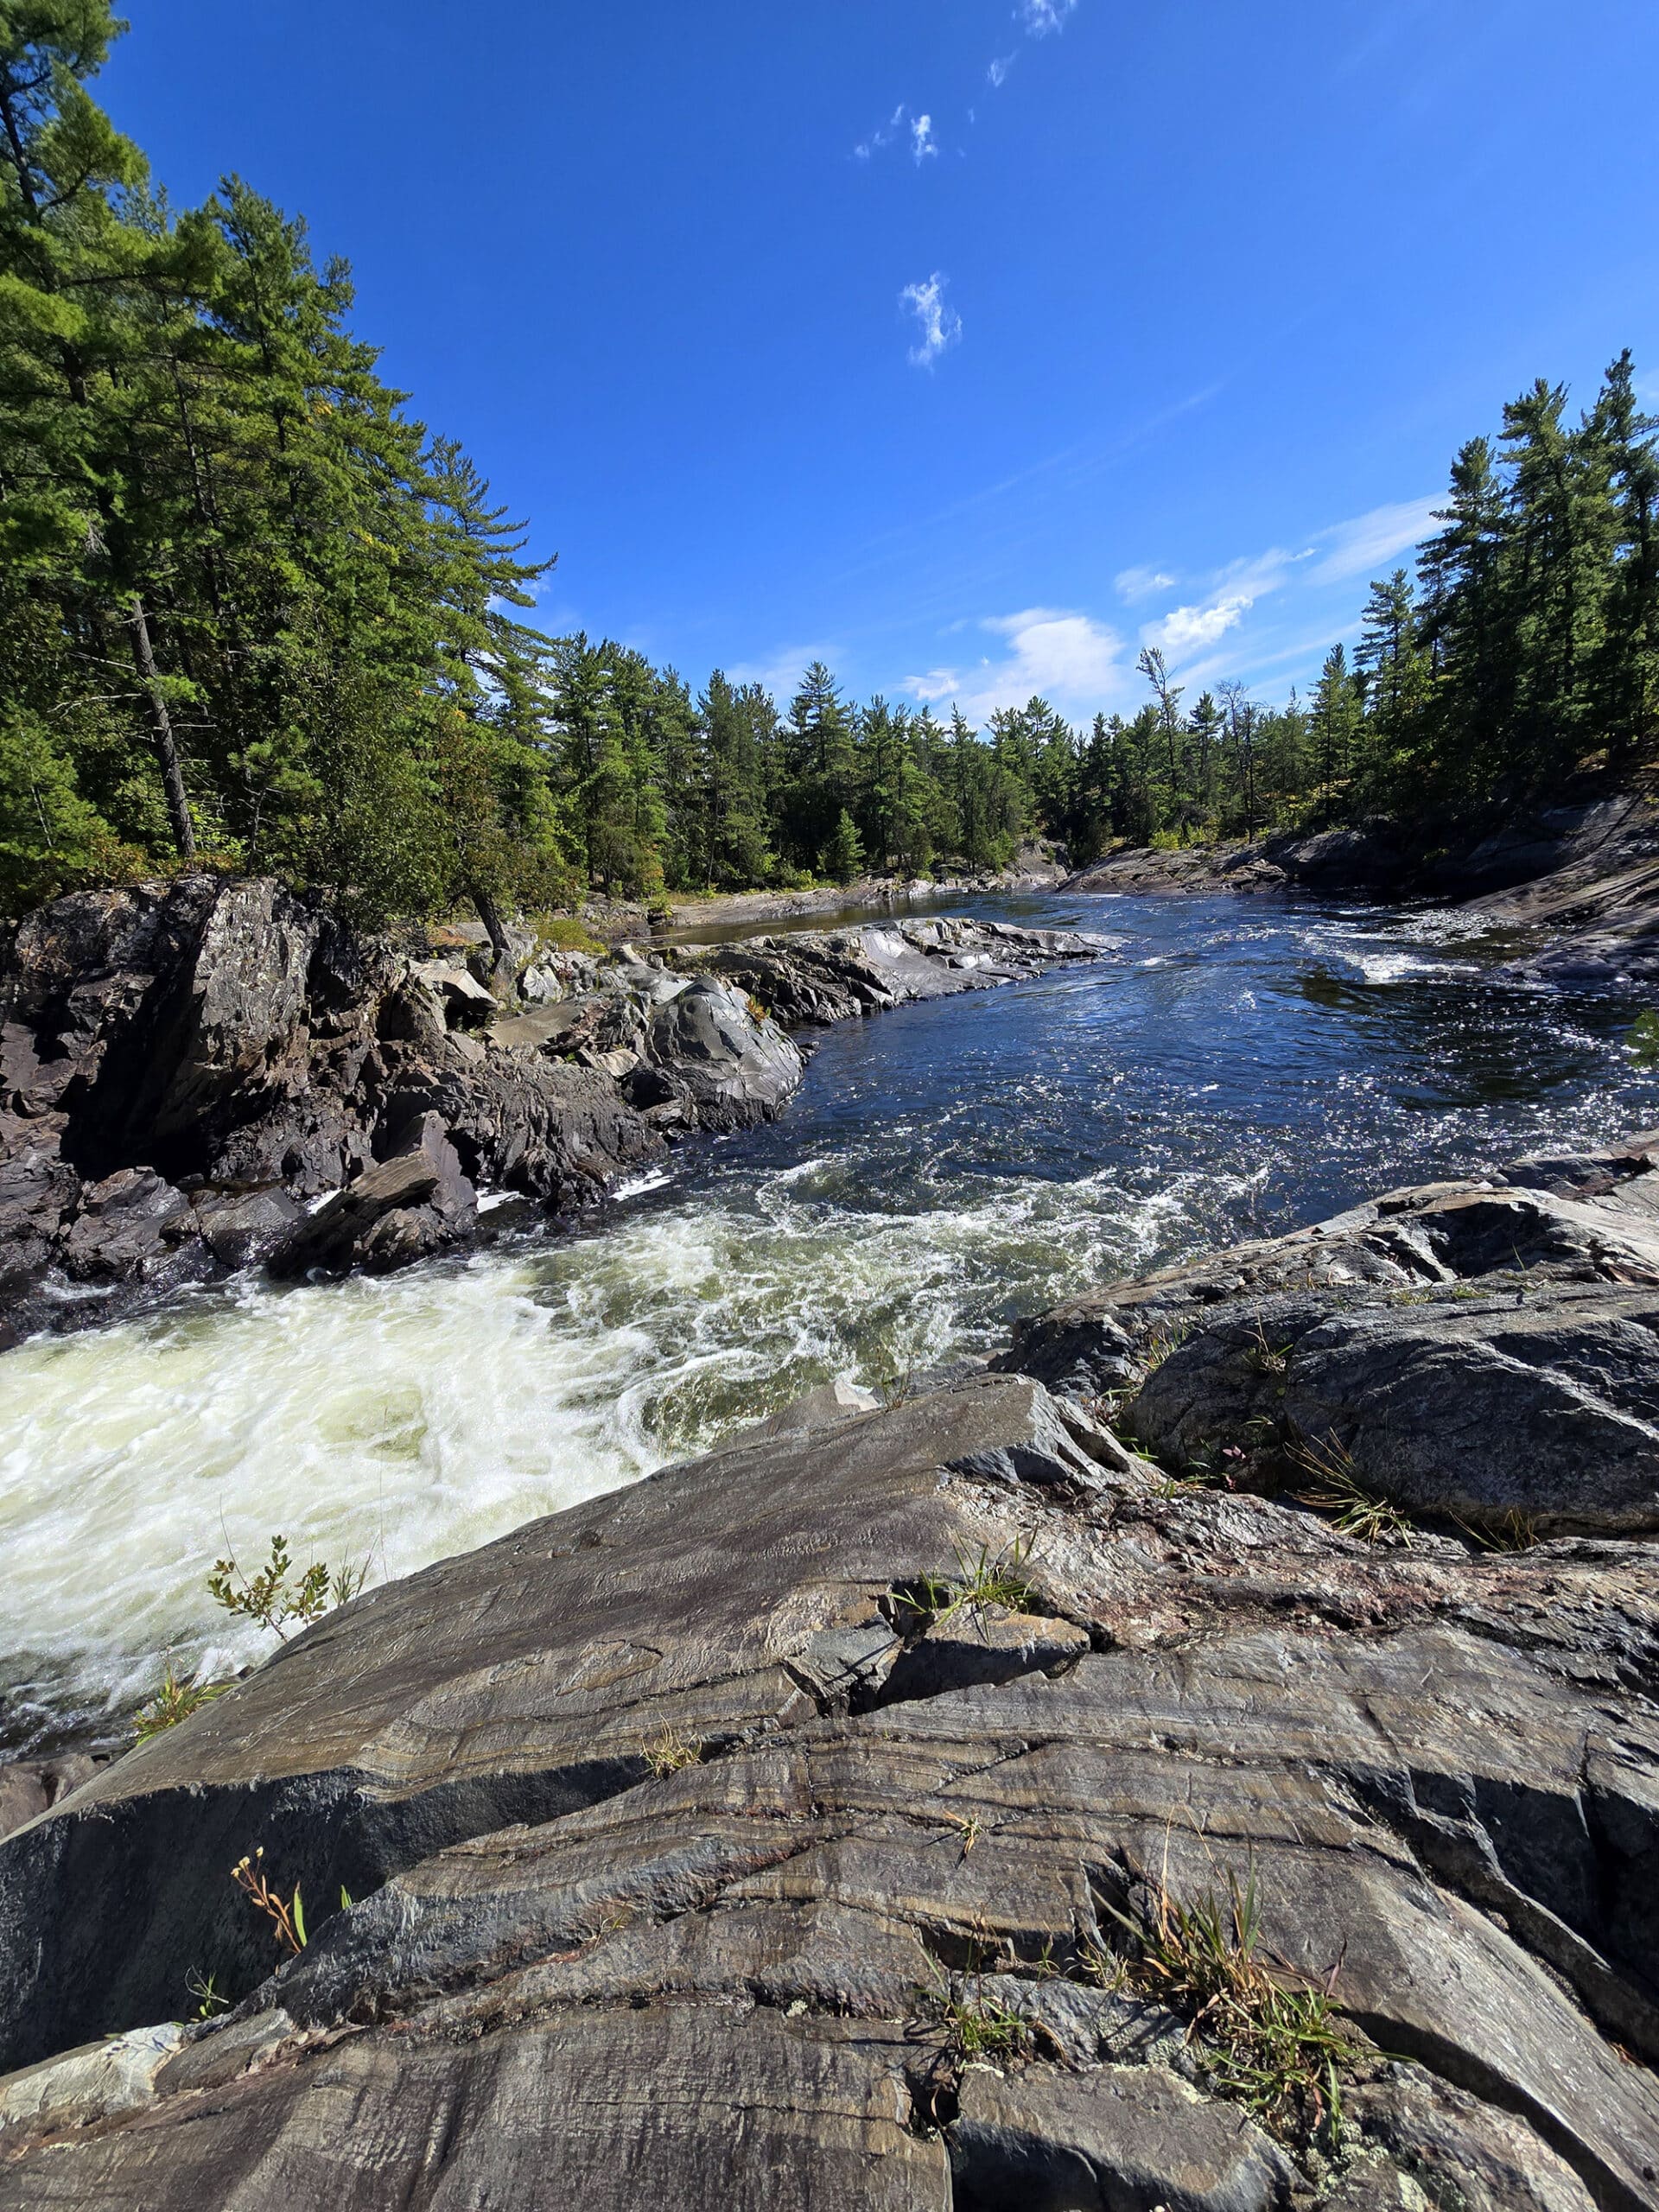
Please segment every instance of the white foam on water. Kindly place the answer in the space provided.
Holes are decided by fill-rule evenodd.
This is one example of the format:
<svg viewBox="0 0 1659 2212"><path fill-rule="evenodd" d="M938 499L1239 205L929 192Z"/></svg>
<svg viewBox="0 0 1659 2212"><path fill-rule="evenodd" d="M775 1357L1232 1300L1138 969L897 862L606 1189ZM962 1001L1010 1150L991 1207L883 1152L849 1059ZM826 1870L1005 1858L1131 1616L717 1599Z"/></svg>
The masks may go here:
<svg viewBox="0 0 1659 2212"><path fill-rule="evenodd" d="M972 1203L929 1211L870 1211L857 1156L825 1155L760 1177L749 1189L646 1209L563 1241L537 1240L384 1278L277 1289L252 1276L147 1318L18 1347L0 1362L0 1552L7 1564L3 1662L54 1708L129 1706L155 1684L164 1653L182 1669L246 1662L270 1647L267 1632L236 1630L206 1596L205 1574L226 1549L251 1568L282 1530L297 1561L373 1559L372 1580L404 1573L703 1449L825 1379L879 1382L1003 1342L1011 1297L1035 1305L1154 1257L1182 1224L1222 1200L1221 1178L1177 1176L1153 1198L1129 1196L1105 1173L1071 1183L988 1176Z"/></svg>

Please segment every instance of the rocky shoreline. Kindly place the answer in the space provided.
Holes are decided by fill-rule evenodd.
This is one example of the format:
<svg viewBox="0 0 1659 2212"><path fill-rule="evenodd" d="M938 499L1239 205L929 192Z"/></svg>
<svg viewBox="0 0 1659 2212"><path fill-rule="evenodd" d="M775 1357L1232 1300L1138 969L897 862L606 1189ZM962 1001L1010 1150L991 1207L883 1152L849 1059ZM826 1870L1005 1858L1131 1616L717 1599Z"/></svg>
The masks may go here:
<svg viewBox="0 0 1659 2212"><path fill-rule="evenodd" d="M1508 973L1521 980L1556 981L1580 985L1648 983L1659 979L1659 807L1645 788L1595 791L1546 810L1503 817L1472 829L1456 824L1406 837L1389 822L1304 835L1285 832L1234 847L1198 845L1168 851L1141 848L1111 854L1065 878L1065 892L1109 895L1234 891L1304 892L1390 902L1434 901L1466 922L1471 940L1488 939Z"/></svg>
<svg viewBox="0 0 1659 2212"><path fill-rule="evenodd" d="M574 950L513 931L505 955L428 959L360 931L271 881L200 875L164 886L73 894L24 918L0 954L0 1348L29 1333L103 1323L141 1301L260 1263L285 1276L391 1268L476 1242L531 1214L563 1215L600 1203L612 1182L694 1133L723 1133L775 1116L801 1079L804 1028L1033 974L1054 961L1098 957L1098 938L949 918L749 939L718 949ZM480 1217L480 1191L522 1202Z"/></svg>
<svg viewBox="0 0 1659 2212"><path fill-rule="evenodd" d="M1022 1326L995 1369L866 1411L823 1393L722 1448L349 1602L211 1705L61 1797L0 1846L0 2064L1 2207L154 2208L528 2204L569 2193L595 2207L1006 2208L1565 2212L1659 2204L1659 1135L1598 1154L1521 1160L1493 1177L1389 1193L1331 1222L1099 1291ZM273 1882L304 1889L310 1940L286 1965L228 1870L261 1847ZM1326 2071L1287 2073L1285 2021L1319 2024ZM187 1978L213 1973L232 2010L180 2028Z"/></svg>

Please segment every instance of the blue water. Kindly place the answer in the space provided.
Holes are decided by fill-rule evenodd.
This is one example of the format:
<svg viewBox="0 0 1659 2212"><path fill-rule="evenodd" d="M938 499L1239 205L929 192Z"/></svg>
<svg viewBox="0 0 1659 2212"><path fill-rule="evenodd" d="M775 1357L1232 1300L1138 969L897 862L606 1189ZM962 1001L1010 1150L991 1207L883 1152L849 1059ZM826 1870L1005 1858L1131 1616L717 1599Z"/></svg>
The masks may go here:
<svg viewBox="0 0 1659 2212"><path fill-rule="evenodd" d="M1243 896L1155 899L1032 897L967 901L995 918L1109 932L1115 945L1097 960L1012 987L903 1008L823 1033L799 1094L777 1124L715 1144L695 1140L598 1217L378 1281L279 1287L251 1276L88 1335L26 1345L0 1359L0 1549L8 1573L0 1744L118 1732L168 1653L181 1669L241 1664L264 1646L214 1613L202 1578L226 1546L252 1558L281 1528L300 1557L370 1559L375 1575L400 1573L707 1446L830 1376L883 1385L1001 1347L1014 1316L1162 1262L1325 1216L1385 1186L1479 1170L1533 1147L1592 1143L1659 1120L1659 1081L1629 1042L1640 1001L1505 984L1448 920Z"/></svg>

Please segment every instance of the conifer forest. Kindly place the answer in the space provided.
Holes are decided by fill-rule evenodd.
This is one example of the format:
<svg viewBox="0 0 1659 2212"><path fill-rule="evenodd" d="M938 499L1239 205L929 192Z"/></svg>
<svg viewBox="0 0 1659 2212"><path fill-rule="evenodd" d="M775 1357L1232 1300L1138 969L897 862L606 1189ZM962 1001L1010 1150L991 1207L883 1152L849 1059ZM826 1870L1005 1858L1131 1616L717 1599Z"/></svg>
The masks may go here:
<svg viewBox="0 0 1659 2212"><path fill-rule="evenodd" d="M1025 836L1050 836L1080 866L1119 842L1178 843L1388 816L1421 822L1551 792L1589 761L1618 771L1645 760L1659 730L1659 424L1639 406L1630 355L1620 355L1586 405L1541 379L1457 454L1438 527L1407 568L1378 581L1308 695L1266 704L1237 683L1183 688L1154 649L1141 654L1145 704L1074 727L1041 697L994 715L988 728L884 697L856 702L817 663L786 699L715 671L699 682L611 640L542 633L525 531L459 445L421 422L354 329L348 267L315 257L303 223L232 175L203 207L174 207L88 90L119 27L103 0L31 0L0 16L0 908L15 913L63 889L202 865L277 873L385 913L567 902L589 889L626 896L1003 866Z"/></svg>

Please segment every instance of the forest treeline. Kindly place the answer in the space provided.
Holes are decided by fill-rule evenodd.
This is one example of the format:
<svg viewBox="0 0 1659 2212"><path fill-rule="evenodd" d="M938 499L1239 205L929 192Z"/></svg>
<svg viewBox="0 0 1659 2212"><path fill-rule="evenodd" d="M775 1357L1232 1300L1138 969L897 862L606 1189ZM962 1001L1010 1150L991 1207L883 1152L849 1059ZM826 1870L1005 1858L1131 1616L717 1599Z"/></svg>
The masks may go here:
<svg viewBox="0 0 1659 2212"><path fill-rule="evenodd" d="M1145 707L1075 728L1041 698L993 715L987 728L880 698L857 704L816 664L785 702L715 672L700 690L619 644L544 636L528 620L544 570L461 447L420 423L352 327L348 270L314 259L304 227L234 176L201 208L175 209L86 89L119 28L104 0L27 0L0 13L0 909L16 912L62 888L202 863L277 872L388 912L558 904L592 887L616 894L849 879L864 868L994 869L1039 832L1085 862L1119 840L1179 842L1393 814L1414 819L1550 791L1591 757L1616 769L1643 760L1659 732L1659 451L1623 354L1587 410L1570 418L1565 389L1541 383L1504 408L1500 435L1462 448L1436 535L1370 594L1354 653L1335 645L1311 695L1269 708L1232 683L1190 698L1149 648Z"/></svg>

